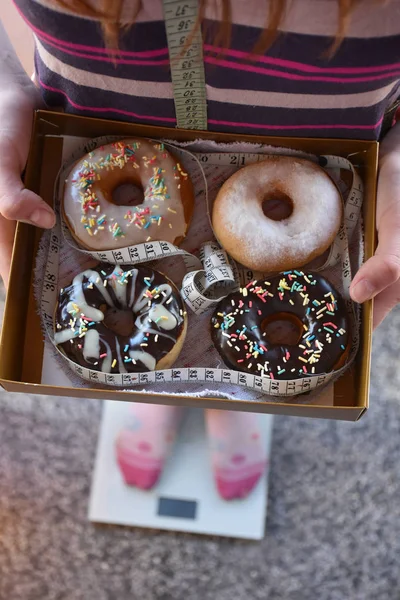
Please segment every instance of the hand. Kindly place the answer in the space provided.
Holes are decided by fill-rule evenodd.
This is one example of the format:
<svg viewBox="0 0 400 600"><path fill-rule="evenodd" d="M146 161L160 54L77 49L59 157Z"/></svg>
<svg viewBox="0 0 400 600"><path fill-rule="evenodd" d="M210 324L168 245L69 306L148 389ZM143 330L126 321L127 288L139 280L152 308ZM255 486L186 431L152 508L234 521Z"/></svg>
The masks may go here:
<svg viewBox="0 0 400 600"><path fill-rule="evenodd" d="M400 301L400 122L389 132L381 146L380 161L377 195L377 208L376 215L378 238L378 246L374 256L363 265L354 277L350 290L351 296L354 301L361 303L374 297L374 309L373 328L377 327L387 315Z"/></svg>
<svg viewBox="0 0 400 600"><path fill-rule="evenodd" d="M36 194L29 190L25 189L21 179L21 174L25 166L28 155L33 114L36 99L21 91L15 89L0 93L0 236L0 274L7 287L8 281L16 220L26 221L39 227L50 228L55 224L55 217L51 208Z"/></svg>

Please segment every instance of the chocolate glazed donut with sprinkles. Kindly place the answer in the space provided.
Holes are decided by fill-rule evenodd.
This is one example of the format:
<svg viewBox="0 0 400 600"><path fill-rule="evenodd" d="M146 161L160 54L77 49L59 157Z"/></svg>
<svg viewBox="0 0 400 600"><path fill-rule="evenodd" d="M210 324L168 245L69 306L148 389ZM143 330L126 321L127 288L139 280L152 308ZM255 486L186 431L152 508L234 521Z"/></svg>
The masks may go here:
<svg viewBox="0 0 400 600"><path fill-rule="evenodd" d="M229 295L218 304L211 320L213 342L225 363L231 369L247 372L272 379L288 380L331 372L343 366L347 358L350 345L350 338L344 300L330 283L318 274L295 270L285 272L269 279L253 281L239 291ZM278 322L291 329L289 342L287 330L285 335L276 335Z"/></svg>
<svg viewBox="0 0 400 600"><path fill-rule="evenodd" d="M147 267L117 266L101 262L97 267L88 269L76 275L70 285L61 290L55 312L54 340L59 349L73 362L87 368L108 373L126 373L151 371L170 368L179 355L186 335L187 325L187 314L179 292L171 281L162 274Z"/></svg>
<svg viewBox="0 0 400 600"><path fill-rule="evenodd" d="M185 236L192 217L194 206L194 196L193 187L189 177L181 165L162 143L156 143L146 139L130 138L102 146L87 154L73 165L66 179L62 201L62 214L74 239L80 246L89 250L109 250L147 242L154 240L165 241L179 245Z"/></svg>

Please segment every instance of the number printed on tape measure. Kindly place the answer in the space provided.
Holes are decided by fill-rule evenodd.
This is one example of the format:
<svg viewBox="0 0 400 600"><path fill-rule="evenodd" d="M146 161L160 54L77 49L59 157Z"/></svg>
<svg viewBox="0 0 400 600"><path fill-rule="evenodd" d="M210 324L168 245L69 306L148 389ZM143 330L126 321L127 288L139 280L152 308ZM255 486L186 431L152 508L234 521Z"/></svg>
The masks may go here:
<svg viewBox="0 0 400 600"><path fill-rule="evenodd" d="M205 79L203 59L202 37L200 27L195 31L198 21L198 0L164 0L164 13L170 61L172 83L173 87L177 125L180 128L207 130L207 112Z"/></svg>

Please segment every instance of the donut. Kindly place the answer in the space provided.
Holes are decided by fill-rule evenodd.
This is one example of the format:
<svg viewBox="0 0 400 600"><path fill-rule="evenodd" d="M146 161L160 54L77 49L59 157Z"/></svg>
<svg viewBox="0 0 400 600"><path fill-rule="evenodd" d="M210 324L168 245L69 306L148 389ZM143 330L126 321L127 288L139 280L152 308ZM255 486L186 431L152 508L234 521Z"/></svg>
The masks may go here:
<svg viewBox="0 0 400 600"><path fill-rule="evenodd" d="M68 174L61 203L63 217L75 241L84 248L98 251L118 248L156 240L167 241L179 246L185 236L191 220L194 206L194 196L192 184L188 175L182 168L173 155L166 150L163 143L157 143L144 139L126 139L99 148L91 152L75 163Z"/></svg>
<svg viewBox="0 0 400 600"><path fill-rule="evenodd" d="M99 265L77 274L69 285L60 290L55 313L54 340L59 349L74 363L93 370L109 373L126 373L150 371L169 368L177 358L181 350L187 330L187 316L181 296L173 283L162 274L147 267L135 267L100 263Z"/></svg>
<svg viewBox="0 0 400 600"><path fill-rule="evenodd" d="M315 273L294 270L282 273L272 278L253 281L239 291L230 294L219 303L211 319L212 340L223 360L229 368L275 379L287 380L330 372L343 366L348 354L350 336L344 300L328 280ZM268 334L268 328L279 322L288 323L295 337L288 343Z"/></svg>
<svg viewBox="0 0 400 600"><path fill-rule="evenodd" d="M239 170L224 183L219 191L213 206L212 221L214 232L218 241L231 256L247 268L264 273L288 270L302 266L323 253L333 242L341 224L343 210L341 196L335 184L321 167L307 160L282 156L273 156L261 162L247 166Z"/></svg>

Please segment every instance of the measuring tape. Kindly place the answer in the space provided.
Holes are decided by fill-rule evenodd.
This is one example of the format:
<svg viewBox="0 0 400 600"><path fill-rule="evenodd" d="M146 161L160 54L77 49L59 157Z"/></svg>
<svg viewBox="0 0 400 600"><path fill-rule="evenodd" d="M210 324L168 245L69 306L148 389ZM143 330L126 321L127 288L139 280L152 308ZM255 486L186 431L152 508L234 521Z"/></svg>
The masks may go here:
<svg viewBox="0 0 400 600"><path fill-rule="evenodd" d="M80 252L113 264L138 264L173 256L182 256L188 271L183 279L181 292L185 301L194 313L200 314L216 306L222 297L253 280L256 276L252 271L238 267L214 241L203 245L199 258L167 242L159 241L102 252L89 252L78 247L59 215L59 187L56 183L55 206L57 222L50 235L41 298L41 312L45 329L51 342L73 371L85 380L117 387L127 387L152 383L185 382L208 382L240 385L272 396L281 397L297 395L313 390L337 378L347 369L358 351L358 322L350 296L351 270L348 244L360 214L363 196L362 182L350 162L342 157L324 156L322 160L326 169L344 168L353 172L353 184L344 206L344 222L333 245L327 261L318 271L341 261L342 286L352 332L352 340L348 363L336 372L293 380L272 380L268 378L226 369L204 368L179 368L141 373L106 373L88 369L72 362L59 350L54 341L54 312L58 297L59 257L63 234L66 242ZM96 147L111 142L109 137L92 140L76 151L61 169L58 180L63 182L77 156L82 156ZM174 145L174 151L200 165L205 162L209 164L220 164L228 158L225 153L194 154ZM228 153L229 161L234 156L247 164L251 161L268 160L268 155ZM203 169L202 174L206 183Z"/></svg>
<svg viewBox="0 0 400 600"><path fill-rule="evenodd" d="M178 128L202 130L207 130L207 109L202 37L200 24L198 20L198 0L163 0L165 22L170 61L171 73L177 123Z"/></svg>

